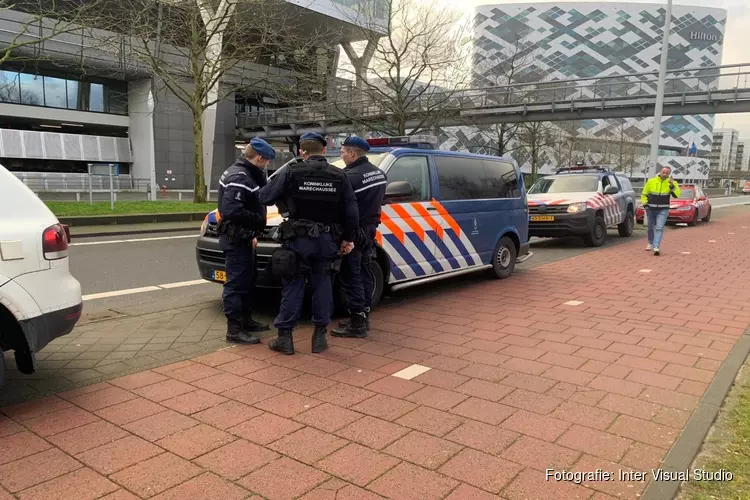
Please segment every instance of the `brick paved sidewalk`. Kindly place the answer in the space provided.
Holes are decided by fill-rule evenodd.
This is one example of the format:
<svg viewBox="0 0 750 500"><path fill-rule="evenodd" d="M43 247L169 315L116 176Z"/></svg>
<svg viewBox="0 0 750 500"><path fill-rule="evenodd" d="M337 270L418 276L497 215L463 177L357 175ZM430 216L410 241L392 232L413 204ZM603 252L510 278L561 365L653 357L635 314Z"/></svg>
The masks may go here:
<svg viewBox="0 0 750 500"><path fill-rule="evenodd" d="M0 410L0 495L0 499L222 499L249 498L364 499L585 499L638 498L647 482L595 481L581 483L545 481L544 469L583 471L649 470L657 467L680 434L723 361L750 323L749 294L741 271L746 266L750 244L750 216L726 218L697 228L668 232L660 259L644 252L642 240L539 267L503 282L481 281L451 293L429 296L377 311L369 340L331 340L333 347L323 355L309 355L309 331L296 332L297 356L277 356L263 346L237 347ZM392 375L414 363L431 369L409 381Z"/></svg>

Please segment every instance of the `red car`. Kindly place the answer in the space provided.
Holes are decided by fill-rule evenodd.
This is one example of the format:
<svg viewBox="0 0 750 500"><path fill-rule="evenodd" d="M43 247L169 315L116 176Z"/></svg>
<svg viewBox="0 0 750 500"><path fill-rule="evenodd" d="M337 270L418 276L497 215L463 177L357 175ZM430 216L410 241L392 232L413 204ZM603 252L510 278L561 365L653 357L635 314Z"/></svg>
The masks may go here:
<svg viewBox="0 0 750 500"><path fill-rule="evenodd" d="M700 186L689 184L680 186L680 197L671 199L670 208L667 224L687 223L690 226L694 226L700 221L709 222L711 215L711 203L707 196ZM636 222L643 225L644 217L644 209L640 205L636 210Z"/></svg>

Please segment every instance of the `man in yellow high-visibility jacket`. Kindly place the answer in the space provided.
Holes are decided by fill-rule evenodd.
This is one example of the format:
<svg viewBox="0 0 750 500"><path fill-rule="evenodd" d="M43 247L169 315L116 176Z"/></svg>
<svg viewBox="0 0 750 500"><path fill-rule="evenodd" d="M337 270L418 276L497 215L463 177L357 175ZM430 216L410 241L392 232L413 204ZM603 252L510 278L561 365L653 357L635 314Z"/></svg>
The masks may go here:
<svg viewBox="0 0 750 500"><path fill-rule="evenodd" d="M678 184L671 176L671 168L663 167L657 176L647 181L643 189L641 199L646 211L648 222L648 242L647 251L653 251L655 256L660 255L660 246L663 236L664 228L668 219L670 203L672 197L676 198L680 196L680 190Z"/></svg>

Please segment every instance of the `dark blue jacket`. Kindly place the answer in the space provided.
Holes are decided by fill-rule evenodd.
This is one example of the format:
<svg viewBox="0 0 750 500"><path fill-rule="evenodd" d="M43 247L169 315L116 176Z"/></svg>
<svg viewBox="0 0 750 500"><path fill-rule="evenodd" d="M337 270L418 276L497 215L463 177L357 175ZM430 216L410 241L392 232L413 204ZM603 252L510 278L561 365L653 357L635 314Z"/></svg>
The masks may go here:
<svg viewBox="0 0 750 500"><path fill-rule="evenodd" d="M240 156L220 177L218 193L218 209L222 220L253 230L261 230L265 229L267 211L266 206L260 203L258 196L259 190L267 184L266 172L249 162L244 156Z"/></svg>
<svg viewBox="0 0 750 500"><path fill-rule="evenodd" d="M359 225L359 218L357 202L351 183L344 181L342 185L342 193L340 214L341 219L337 222L343 226L343 239L347 241L354 241ZM284 202L288 195L288 191L290 184L289 178L294 166L299 164L293 164L277 171L269 180L267 185L260 190L259 195L259 202L267 206L273 205L280 201ZM308 161L313 164L318 163L328 163L323 156L309 156ZM283 203L288 206L288 203Z"/></svg>
<svg viewBox="0 0 750 500"><path fill-rule="evenodd" d="M350 181L356 197L358 205L360 224L361 226L370 225L378 226L380 224L382 203L384 198L387 181L385 173L369 162L368 157L361 157L343 169Z"/></svg>

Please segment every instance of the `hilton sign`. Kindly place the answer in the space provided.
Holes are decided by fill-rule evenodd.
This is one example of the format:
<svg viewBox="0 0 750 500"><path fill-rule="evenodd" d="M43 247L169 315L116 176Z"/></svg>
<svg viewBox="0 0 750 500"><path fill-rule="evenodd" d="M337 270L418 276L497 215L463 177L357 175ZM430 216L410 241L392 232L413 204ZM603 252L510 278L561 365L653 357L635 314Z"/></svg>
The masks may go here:
<svg viewBox="0 0 750 500"><path fill-rule="evenodd" d="M694 31L689 33L689 39L691 40L713 42L720 42L722 38L718 35L702 32Z"/></svg>

